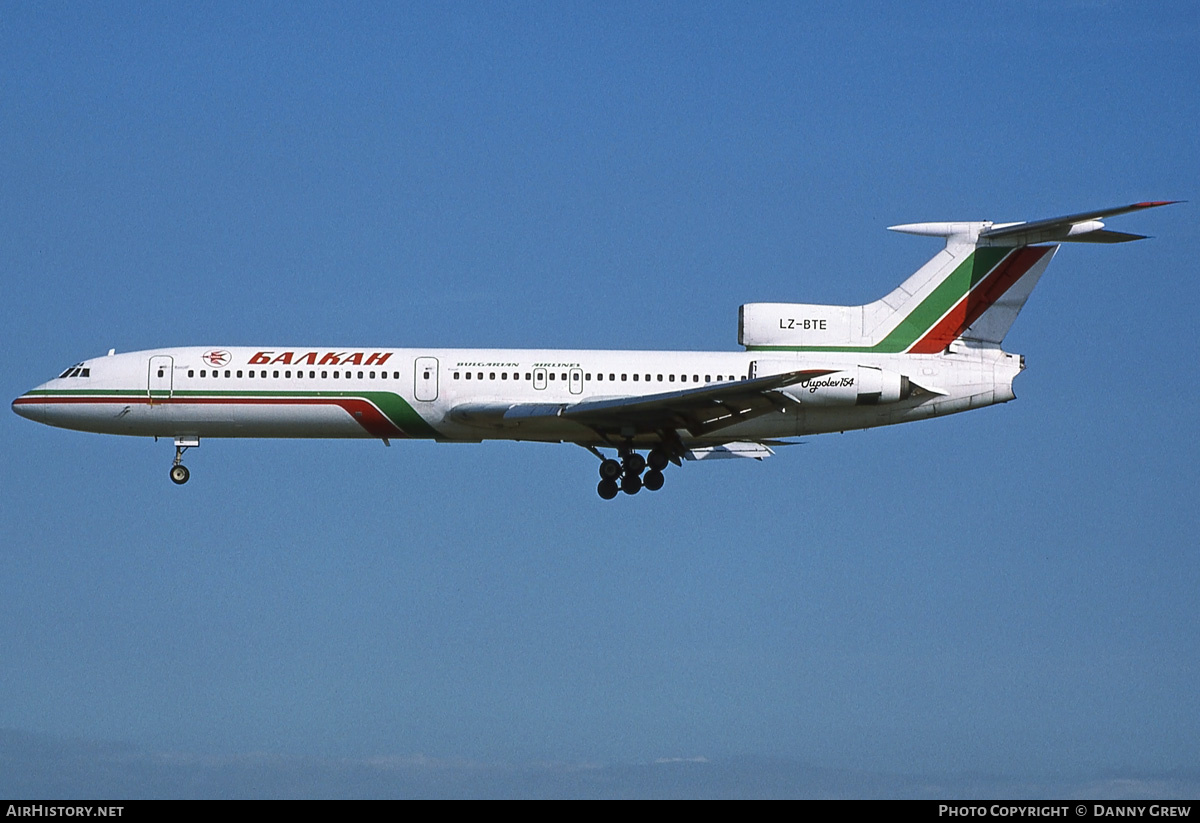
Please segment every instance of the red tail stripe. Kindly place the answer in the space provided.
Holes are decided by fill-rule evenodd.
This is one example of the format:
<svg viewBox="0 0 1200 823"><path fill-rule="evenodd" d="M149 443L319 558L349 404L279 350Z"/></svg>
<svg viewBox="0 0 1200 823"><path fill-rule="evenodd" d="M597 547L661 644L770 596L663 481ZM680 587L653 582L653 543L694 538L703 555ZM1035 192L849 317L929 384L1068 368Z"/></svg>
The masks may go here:
<svg viewBox="0 0 1200 823"><path fill-rule="evenodd" d="M942 351L997 301L1049 251L1050 247L1035 247L1022 247L1007 257L973 289L968 292L937 324L910 348L910 353L930 354Z"/></svg>

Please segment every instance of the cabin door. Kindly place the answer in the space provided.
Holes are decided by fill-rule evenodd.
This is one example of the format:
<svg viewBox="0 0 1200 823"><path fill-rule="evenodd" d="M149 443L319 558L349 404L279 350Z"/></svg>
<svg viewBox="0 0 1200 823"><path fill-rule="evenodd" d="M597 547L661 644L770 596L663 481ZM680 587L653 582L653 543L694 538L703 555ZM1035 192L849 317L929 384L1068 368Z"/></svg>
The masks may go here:
<svg viewBox="0 0 1200 823"><path fill-rule="evenodd" d="M169 399L173 393L173 357L160 355L150 357L148 365L148 394L151 404L160 399Z"/></svg>
<svg viewBox="0 0 1200 823"><path fill-rule="evenodd" d="M431 402L436 400L438 396L438 359L431 357L420 357L415 359L414 390L414 396L417 401L426 402Z"/></svg>

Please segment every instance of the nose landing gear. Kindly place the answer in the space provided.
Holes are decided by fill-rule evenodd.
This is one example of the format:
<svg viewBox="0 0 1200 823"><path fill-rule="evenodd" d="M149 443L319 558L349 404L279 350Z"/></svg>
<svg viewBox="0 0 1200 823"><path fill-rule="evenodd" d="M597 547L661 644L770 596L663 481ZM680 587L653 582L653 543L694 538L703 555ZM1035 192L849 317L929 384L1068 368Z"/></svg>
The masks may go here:
<svg viewBox="0 0 1200 823"><path fill-rule="evenodd" d="M200 443L199 437L174 437L176 451L175 456L170 472L170 479L177 485L184 485L190 479L190 472L181 462L183 453L190 448L199 447Z"/></svg>

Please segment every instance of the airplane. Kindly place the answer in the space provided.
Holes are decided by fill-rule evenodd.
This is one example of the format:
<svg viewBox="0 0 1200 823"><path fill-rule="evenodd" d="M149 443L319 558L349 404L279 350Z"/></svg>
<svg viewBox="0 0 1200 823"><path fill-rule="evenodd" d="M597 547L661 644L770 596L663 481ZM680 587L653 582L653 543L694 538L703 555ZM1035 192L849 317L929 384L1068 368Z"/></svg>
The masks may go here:
<svg viewBox="0 0 1200 823"><path fill-rule="evenodd" d="M890 226L891 231L945 239L945 247L886 297L861 306L746 303L739 310L739 352L585 350L415 349L278 346L166 348L102 356L80 362L12 401L16 414L52 426L98 433L173 438L176 451L169 478L181 486L191 477L181 458L204 438L265 437L304 438L423 438L446 442L501 440L574 443L600 459L598 493L603 499L663 488L665 468L685 460L768 457L801 436L890 425L956 413L1014 400L1013 380L1025 367L1024 357L1002 351L1002 341L1047 266L1063 242L1119 243L1145 237L1106 229L1101 219L1181 201L1153 201L1031 222L932 222Z"/></svg>

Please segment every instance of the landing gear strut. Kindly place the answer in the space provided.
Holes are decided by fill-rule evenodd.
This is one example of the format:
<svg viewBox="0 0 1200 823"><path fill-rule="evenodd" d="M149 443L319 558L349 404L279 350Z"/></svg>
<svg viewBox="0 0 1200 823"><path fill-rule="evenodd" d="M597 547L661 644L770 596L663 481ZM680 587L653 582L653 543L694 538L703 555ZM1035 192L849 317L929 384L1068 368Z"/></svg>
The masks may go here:
<svg viewBox="0 0 1200 823"><path fill-rule="evenodd" d="M176 437L174 441L176 450L175 457L170 472L170 478L177 485L185 484L190 479L190 472L181 462L183 453L193 447L199 447L200 441L198 437Z"/></svg>

